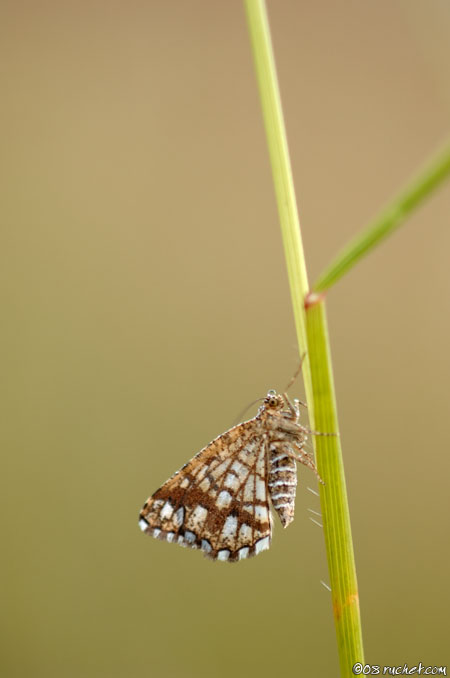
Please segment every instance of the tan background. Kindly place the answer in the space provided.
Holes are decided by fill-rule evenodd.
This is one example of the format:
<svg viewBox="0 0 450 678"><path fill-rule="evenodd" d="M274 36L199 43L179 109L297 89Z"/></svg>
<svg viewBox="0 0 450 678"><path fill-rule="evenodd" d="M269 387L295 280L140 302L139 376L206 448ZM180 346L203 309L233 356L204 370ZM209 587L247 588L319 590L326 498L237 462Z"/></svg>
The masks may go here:
<svg viewBox="0 0 450 678"><path fill-rule="evenodd" d="M302 468L295 523L284 533L277 524L272 551L236 567L208 562L198 554L145 538L137 528L137 512L147 496L204 444L231 425L242 407L271 387L282 388L297 365L296 343L276 210L243 9L240 2L10 2L1 3L3 164L2 189L3 398L2 549L3 674L7 678L106 678L300 675L326 677L338 675L330 596L319 580L328 580L321 530L308 519L308 508L318 510L313 474ZM329 319L359 582L367 661L376 664L448 664L449 458L449 228L450 189L447 185L401 229L329 293ZM450 3L440 0L323 1L319 2L271 2L269 7L310 275L315 278L336 252L421 165L450 133Z"/></svg>

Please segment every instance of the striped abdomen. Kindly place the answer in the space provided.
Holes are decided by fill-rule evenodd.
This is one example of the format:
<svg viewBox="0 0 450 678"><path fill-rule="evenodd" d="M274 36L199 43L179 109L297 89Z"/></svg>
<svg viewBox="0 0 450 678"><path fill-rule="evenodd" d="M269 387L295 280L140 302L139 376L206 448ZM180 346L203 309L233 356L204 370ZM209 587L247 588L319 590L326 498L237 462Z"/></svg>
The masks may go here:
<svg viewBox="0 0 450 678"><path fill-rule="evenodd" d="M295 460L284 451L282 446L270 447L269 457L268 478L268 487L273 507L278 514L284 528L294 519L295 502L297 481L297 469Z"/></svg>

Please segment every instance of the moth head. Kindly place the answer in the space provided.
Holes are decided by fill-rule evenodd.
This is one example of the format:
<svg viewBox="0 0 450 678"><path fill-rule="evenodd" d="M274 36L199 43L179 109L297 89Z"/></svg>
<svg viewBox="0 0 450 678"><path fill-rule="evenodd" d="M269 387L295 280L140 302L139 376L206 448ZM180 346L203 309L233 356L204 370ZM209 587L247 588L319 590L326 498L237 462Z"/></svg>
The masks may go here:
<svg viewBox="0 0 450 678"><path fill-rule="evenodd" d="M281 395L277 394L275 390L269 390L264 400L264 404L267 409L274 410L279 410L283 408L284 404L284 400Z"/></svg>

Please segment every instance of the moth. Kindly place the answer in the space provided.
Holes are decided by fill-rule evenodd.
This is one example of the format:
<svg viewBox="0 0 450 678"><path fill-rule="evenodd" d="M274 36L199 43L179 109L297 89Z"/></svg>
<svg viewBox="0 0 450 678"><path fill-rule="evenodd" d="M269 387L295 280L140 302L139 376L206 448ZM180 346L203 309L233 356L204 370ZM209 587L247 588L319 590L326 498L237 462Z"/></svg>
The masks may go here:
<svg viewBox="0 0 450 678"><path fill-rule="evenodd" d="M270 547L273 523L269 501L278 515L283 527L287 527L294 518L298 462L310 468L322 482L312 457L304 449L308 434L320 434L300 425L300 401L295 399L291 402L287 395L270 390L254 418L237 425L215 438L159 488L145 503L139 515L139 525L143 532L158 539L201 550L208 557L220 561L235 562L260 553Z"/></svg>

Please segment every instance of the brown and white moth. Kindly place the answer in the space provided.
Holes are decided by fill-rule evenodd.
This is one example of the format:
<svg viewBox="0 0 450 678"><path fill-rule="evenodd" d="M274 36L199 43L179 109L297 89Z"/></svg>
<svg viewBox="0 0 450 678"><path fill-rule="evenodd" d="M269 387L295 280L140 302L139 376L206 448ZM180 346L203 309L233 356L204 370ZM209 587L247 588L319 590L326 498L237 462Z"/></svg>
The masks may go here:
<svg viewBox="0 0 450 678"><path fill-rule="evenodd" d="M312 469L322 483L313 459L304 449L308 433L317 434L299 423L300 413L298 399L291 402L286 394L282 395L270 390L265 398L255 417L230 429L212 441L178 471L146 501L140 513L139 524L143 532L159 539L202 550L206 556L221 561L234 562L260 553L271 546L272 520L269 503L269 498L284 528L288 526L294 517L297 476L296 461Z"/></svg>

